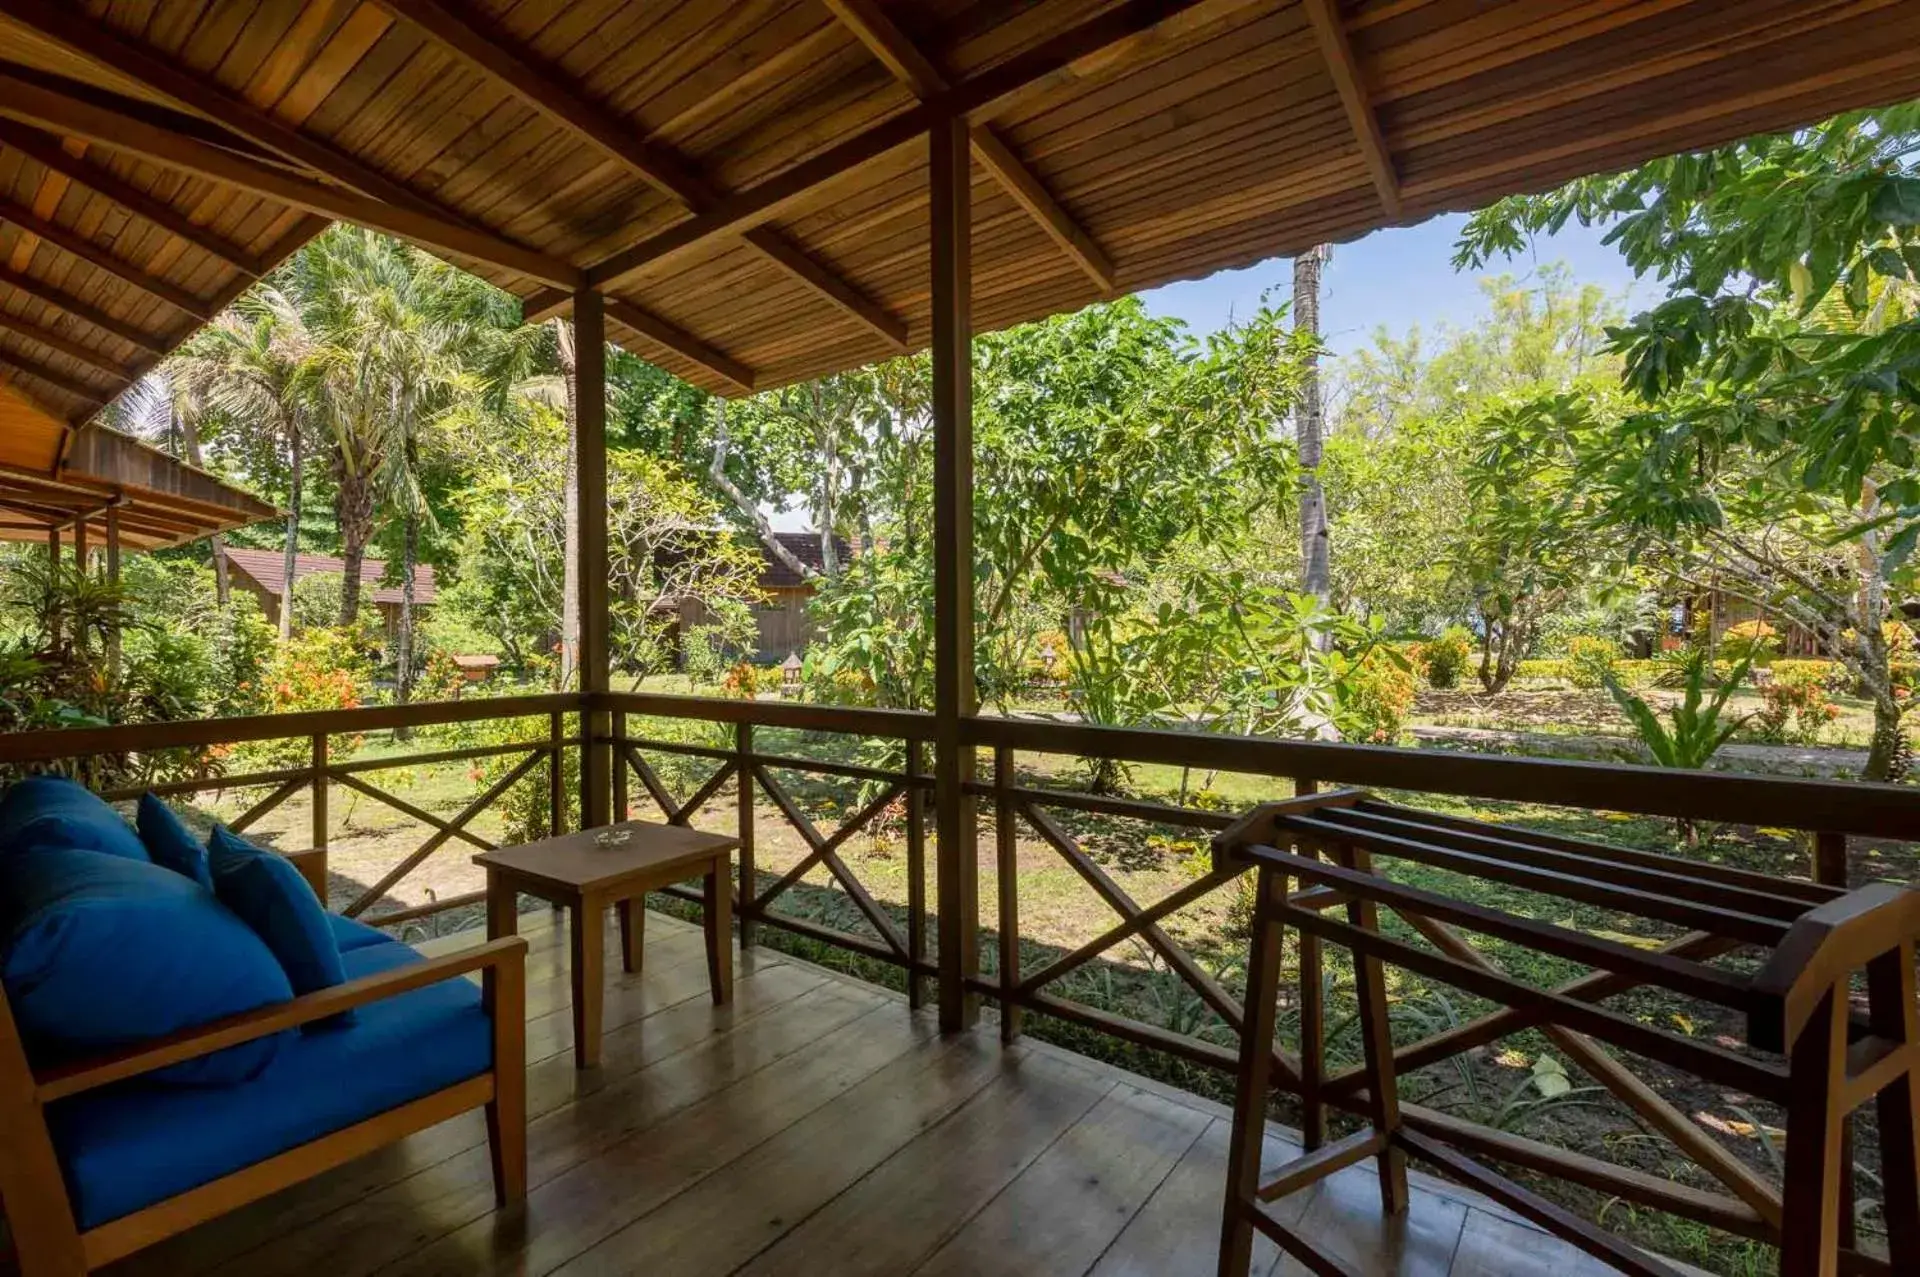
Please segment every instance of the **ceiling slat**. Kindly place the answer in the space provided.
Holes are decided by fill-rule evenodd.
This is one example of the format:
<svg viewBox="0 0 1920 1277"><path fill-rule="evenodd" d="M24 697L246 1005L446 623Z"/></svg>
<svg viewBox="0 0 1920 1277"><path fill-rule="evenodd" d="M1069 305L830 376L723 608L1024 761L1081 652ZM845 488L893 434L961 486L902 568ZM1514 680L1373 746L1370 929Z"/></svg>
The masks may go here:
<svg viewBox="0 0 1920 1277"><path fill-rule="evenodd" d="M121 181L98 165L70 153L58 139L42 131L0 119L0 143L26 154L38 163L75 181L146 221L189 242L229 266L255 278L265 273L258 259L187 217L173 206Z"/></svg>
<svg viewBox="0 0 1920 1277"><path fill-rule="evenodd" d="M0 222L8 223L69 254L196 319L209 322L215 315L204 300L135 264L116 256L105 247L77 232L19 206L0 200Z"/></svg>
<svg viewBox="0 0 1920 1277"><path fill-rule="evenodd" d="M0 114L58 132L86 138L109 149L130 152L162 166L196 174L337 219L349 221L465 257L503 267L553 285L573 288L581 272L569 263L458 222L385 203L353 191L304 178L148 124L131 114L23 79L0 68Z"/></svg>
<svg viewBox="0 0 1920 1277"><path fill-rule="evenodd" d="M1366 89L1358 64L1334 0L1301 0L1318 41L1329 72L1352 127L1385 212L1391 219L1400 217L1402 206L1400 181Z"/></svg>

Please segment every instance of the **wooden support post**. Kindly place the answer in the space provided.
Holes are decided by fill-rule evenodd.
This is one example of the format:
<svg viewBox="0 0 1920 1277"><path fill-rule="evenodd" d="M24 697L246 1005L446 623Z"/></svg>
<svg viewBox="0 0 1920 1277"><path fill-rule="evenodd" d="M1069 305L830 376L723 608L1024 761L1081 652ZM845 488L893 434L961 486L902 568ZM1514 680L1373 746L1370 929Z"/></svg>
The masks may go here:
<svg viewBox="0 0 1920 1277"><path fill-rule="evenodd" d="M1895 1272L1920 1272L1920 1069L1911 1064L1876 1096L1881 1162L1882 1218L1886 1221L1889 1259ZM1920 1042L1920 994L1916 993L1915 946L1909 942L1867 963L1870 1030L1877 1036L1910 1049ZM1851 1160L1842 1165L1842 1176L1852 1178Z"/></svg>
<svg viewBox="0 0 1920 1277"><path fill-rule="evenodd" d="M61 546L61 535L58 526L48 530L48 549L50 573L57 575L60 566ZM61 628L59 624L59 612L55 608L50 615L50 635L51 645L55 648L59 648L61 637Z"/></svg>
<svg viewBox="0 0 1920 1277"><path fill-rule="evenodd" d="M625 712L615 712L610 717L610 732L617 743L612 746L610 755L612 796L612 815L615 822L625 821L630 818L629 803L629 786L630 768L625 764L624 753L627 719Z"/></svg>
<svg viewBox="0 0 1920 1277"><path fill-rule="evenodd" d="M303 859L302 864L317 895L324 905L329 899L328 867L329 825L329 740L322 732L311 737L311 759L310 842L314 855Z"/></svg>
<svg viewBox="0 0 1920 1277"><path fill-rule="evenodd" d="M926 803L924 789L917 781L925 775L923 742L917 738L905 741L908 784L905 796L908 911L908 953L910 964L907 981L910 1008L919 1009L925 1002L924 980L917 968L926 955L925 826Z"/></svg>
<svg viewBox="0 0 1920 1277"><path fill-rule="evenodd" d="M971 166L968 124L961 117L938 120L929 131L931 213L932 399L935 447L935 686L937 878L941 1028L948 1032L966 1029L978 1020L978 1001L968 985L978 975L978 881L976 804L969 790L975 772L973 747L963 738L964 720L975 714L973 603L971 336Z"/></svg>
<svg viewBox="0 0 1920 1277"><path fill-rule="evenodd" d="M755 941L754 902L757 896L757 878L755 848L755 774L753 756L753 725L742 721L736 729L737 768L735 778L737 793L737 816L739 901L738 920L741 947L743 951L752 947Z"/></svg>
<svg viewBox="0 0 1920 1277"><path fill-rule="evenodd" d="M549 715L549 751L548 770L549 832L552 837L566 832L567 818L566 790L564 777L566 718L563 713L556 711Z"/></svg>
<svg viewBox="0 0 1920 1277"><path fill-rule="evenodd" d="M1782 1277L1833 1277L1838 1271L1840 1232L1841 1176L1852 1172L1841 1164L1845 1115L1841 1110L1841 1097L1845 1087L1847 1046L1845 984L1829 991L1788 1049L1792 1086L1788 1104L1780 1267Z"/></svg>
<svg viewBox="0 0 1920 1277"><path fill-rule="evenodd" d="M1300 1019L1300 1076L1302 1144L1306 1150L1316 1150L1324 1144L1326 1131L1326 1107L1321 1095L1325 1073L1325 993L1322 943L1317 935L1297 929L1299 959ZM1300 779L1295 782L1295 796L1310 795L1318 791L1317 782L1311 779ZM1314 855L1313 849L1301 847L1301 854Z"/></svg>
<svg viewBox="0 0 1920 1277"><path fill-rule="evenodd" d="M1218 1271L1221 1277L1242 1277L1250 1270L1253 1236L1252 1212L1256 1209L1265 1136L1281 959L1282 933L1277 908L1286 890L1286 878L1263 865L1257 869L1253 926L1230 1149Z"/></svg>
<svg viewBox="0 0 1920 1277"><path fill-rule="evenodd" d="M74 520L74 565L77 572L83 575L87 572L87 559L88 551L86 518L81 516Z"/></svg>
<svg viewBox="0 0 1920 1277"><path fill-rule="evenodd" d="M1813 876L1815 881L1824 885L1847 888L1849 872L1846 835L1822 831L1814 834Z"/></svg>
<svg viewBox="0 0 1920 1277"><path fill-rule="evenodd" d="M105 563L107 583L116 592L120 584L120 522L118 509L110 509L105 514ZM121 673L122 661L121 629L116 619L110 625L107 637L108 670L111 680L117 685Z"/></svg>
<svg viewBox="0 0 1920 1277"><path fill-rule="evenodd" d="M579 668L581 691L588 699L610 691L608 607L609 558L607 533L605 336L604 299L590 288L575 293L573 317L575 336L576 479L578 518L578 600ZM602 827L612 820L611 747L604 739L612 730L608 713L586 707L582 713L580 798L582 828Z"/></svg>
<svg viewBox="0 0 1920 1277"><path fill-rule="evenodd" d="M998 961L1001 996L1001 1036L1004 1043L1010 1044L1018 1038L1021 1028L1021 1011L1012 998L1020 980L1017 841L1016 813L1011 791L1013 783L1013 750L1001 745L995 749L994 764L996 859L999 925Z"/></svg>
<svg viewBox="0 0 1920 1277"><path fill-rule="evenodd" d="M1387 1216L1403 1214L1409 1205L1404 1151L1397 1141L1401 1120L1383 962L1377 956L1353 952L1359 1024L1368 1083L1367 1113L1375 1132L1386 1139L1376 1158L1382 1211ZM1379 932L1377 905L1371 899L1356 899L1346 907L1351 924L1370 932ZM1371 853L1363 848L1347 845L1338 847L1333 858L1344 867L1366 873L1372 872Z"/></svg>

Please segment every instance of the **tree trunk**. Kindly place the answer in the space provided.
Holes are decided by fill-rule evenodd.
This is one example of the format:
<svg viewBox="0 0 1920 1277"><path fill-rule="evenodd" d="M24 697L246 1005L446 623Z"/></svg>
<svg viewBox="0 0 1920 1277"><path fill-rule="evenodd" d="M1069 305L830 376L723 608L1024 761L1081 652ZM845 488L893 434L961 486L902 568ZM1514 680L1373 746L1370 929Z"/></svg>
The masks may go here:
<svg viewBox="0 0 1920 1277"><path fill-rule="evenodd" d="M415 571L418 558L418 540L419 520L416 512L410 510L405 519L404 533L402 593L397 644L396 675L396 700L403 705L409 702L414 680L413 666L414 632Z"/></svg>
<svg viewBox="0 0 1920 1277"><path fill-rule="evenodd" d="M1297 452L1301 473L1299 508L1301 547L1301 588L1325 605L1330 601L1329 532L1324 493L1318 473L1323 455L1323 408L1317 344L1320 338L1320 296L1323 266L1331 255L1331 245L1319 245L1294 258L1293 315L1295 332L1312 340L1317 348L1306 356L1299 402L1294 413Z"/></svg>
<svg viewBox="0 0 1920 1277"><path fill-rule="evenodd" d="M725 466L729 448L725 400L715 398L717 418L713 452L709 467L709 475L715 485L754 526L768 554L802 580L811 580L818 575L798 559L777 536L768 517L726 474Z"/></svg>
<svg viewBox="0 0 1920 1277"><path fill-rule="evenodd" d="M230 583L228 564L223 536L216 534L209 538L215 575L217 604L224 610L229 603ZM188 462L197 469L204 468L197 430L197 424L190 414L176 411L173 415L181 434L182 446Z"/></svg>
<svg viewBox="0 0 1920 1277"><path fill-rule="evenodd" d="M576 359L573 328L565 319L555 319L557 348L565 390L566 451L562 474L564 508L563 529L563 595L561 611L558 685L562 690L571 686L579 665L579 556L577 551L581 525L578 498L578 450L576 432Z"/></svg>
<svg viewBox="0 0 1920 1277"><path fill-rule="evenodd" d="M343 462L337 475L335 504L337 522L342 540L343 580L339 624L344 628L357 624L361 598L361 575L366 546L372 534L374 499L370 478L364 471L349 472Z"/></svg>
<svg viewBox="0 0 1920 1277"><path fill-rule="evenodd" d="M303 489L304 443L303 432L295 422L289 430L290 483L288 509L283 552L283 575L279 597L279 633L283 642L290 638L292 618L292 590L297 566L298 534L302 511Z"/></svg>

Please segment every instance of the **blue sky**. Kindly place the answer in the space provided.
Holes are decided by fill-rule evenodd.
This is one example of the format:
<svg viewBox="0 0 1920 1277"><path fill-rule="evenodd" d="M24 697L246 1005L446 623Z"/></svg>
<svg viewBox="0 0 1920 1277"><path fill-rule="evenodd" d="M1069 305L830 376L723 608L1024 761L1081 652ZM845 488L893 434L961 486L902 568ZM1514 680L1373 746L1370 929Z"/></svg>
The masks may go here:
<svg viewBox="0 0 1920 1277"><path fill-rule="evenodd" d="M1465 215L1444 215L1412 228L1379 231L1336 249L1323 279L1322 323L1329 349L1338 356L1368 345L1381 325L1398 335L1417 324L1429 332L1443 323L1467 328L1486 313L1476 275L1455 273L1449 262ZM1282 299L1291 291L1291 260L1278 257L1251 268L1153 289L1141 295L1154 313L1182 318L1200 335L1218 330L1234 316L1248 314L1270 288ZM1537 244L1532 259L1518 258L1489 272L1524 276L1538 264L1565 261L1578 282L1599 284L1610 292L1628 291L1634 281L1615 250L1601 243L1602 233L1574 226ZM1649 296L1643 287L1633 298Z"/></svg>
<svg viewBox="0 0 1920 1277"><path fill-rule="evenodd" d="M1328 346L1336 357L1366 346L1381 325L1398 336L1416 324L1429 333L1444 324L1469 328L1486 312L1476 275L1456 273L1449 264L1464 215L1443 215L1415 227L1379 231L1335 249L1323 280L1322 322ZM1199 335L1213 332L1256 307L1264 291L1274 288L1279 299L1291 292L1291 259L1275 258L1244 270L1218 273L1205 279L1170 285L1141 294L1152 312L1182 319ZM1578 282L1598 284L1612 293L1628 293L1630 301L1650 298L1651 289L1633 290L1634 280L1614 249L1601 244L1602 233L1573 226L1536 244L1532 256L1494 267L1488 274L1525 275L1540 265L1564 260ZM811 517L802 509L773 512L774 525L782 531L809 530Z"/></svg>

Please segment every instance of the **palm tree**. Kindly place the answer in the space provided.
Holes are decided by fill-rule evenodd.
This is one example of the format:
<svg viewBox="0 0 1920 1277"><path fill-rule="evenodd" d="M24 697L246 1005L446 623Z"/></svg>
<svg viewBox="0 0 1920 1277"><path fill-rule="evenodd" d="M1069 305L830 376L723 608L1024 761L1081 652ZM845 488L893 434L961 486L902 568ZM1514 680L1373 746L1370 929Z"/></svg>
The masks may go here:
<svg viewBox="0 0 1920 1277"><path fill-rule="evenodd" d="M214 324L202 332L175 357L168 370L173 384L186 392L186 405L219 413L243 429L254 425L268 430L276 450L283 449L289 477L279 621L281 638L290 636L293 585L304 490L305 451L314 409L317 377L316 346L298 306L281 288L267 284L250 291ZM176 415L192 464L201 463L192 411ZM224 553L216 538L214 554L221 602L227 593Z"/></svg>
<svg viewBox="0 0 1920 1277"><path fill-rule="evenodd" d="M329 234L310 264L311 307L323 336L335 447L335 472L344 561L342 625L357 620L365 545L378 521L396 518L402 526L401 611L396 656L397 700L406 702L413 686L415 585L422 525L434 521L423 483L438 425L465 400L479 394L483 383L468 367L485 346L480 336L500 306L487 286L405 244L362 230L340 228Z"/></svg>

